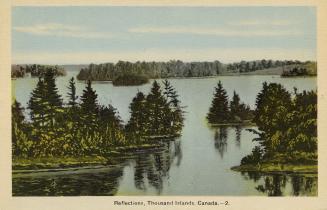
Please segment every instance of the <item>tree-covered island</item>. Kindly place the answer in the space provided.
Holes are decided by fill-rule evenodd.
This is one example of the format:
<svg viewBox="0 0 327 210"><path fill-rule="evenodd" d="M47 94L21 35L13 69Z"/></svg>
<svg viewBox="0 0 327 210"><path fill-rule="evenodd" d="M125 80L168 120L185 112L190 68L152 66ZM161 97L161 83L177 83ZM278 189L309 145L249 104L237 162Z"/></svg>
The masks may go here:
<svg viewBox="0 0 327 210"><path fill-rule="evenodd" d="M317 91L304 91L300 93L295 89L293 94L286 90L282 85L274 83L263 83L263 87L261 91L257 96L256 103L256 107L253 121L257 124L257 129L248 129L259 136L254 140L260 144L253 149L251 154L243 158L240 165L231 169L238 171L276 172L303 173L317 173L317 163L318 159L317 146Z"/></svg>
<svg viewBox="0 0 327 210"><path fill-rule="evenodd" d="M56 65L43 65L35 64L31 64L29 65L12 65L11 68L11 78L19 78L27 76L29 73L32 77L36 77L43 76L46 72L49 68L49 70L54 72L55 76L65 76L66 74L66 72L64 68L60 66Z"/></svg>
<svg viewBox="0 0 327 210"><path fill-rule="evenodd" d="M111 105L104 106L98 103L98 95L92 87L92 82L88 80L81 96L77 96L74 77L68 83L68 92L66 96L60 95L56 86L55 77L55 69L49 67L45 73L39 77L36 87L32 92L28 104L29 118L24 117L24 109L19 102L15 101L12 105L12 139L13 169L26 169L59 168L78 166L87 166L95 164L106 164L110 159L110 155L142 148L151 148L160 146L163 138L172 138L180 135L184 122L182 106L175 89L166 79L161 86L157 81L153 82L151 90L147 95L139 91L130 104L131 117L126 125L122 121L117 110ZM68 102L64 103L63 97L68 97Z"/></svg>
<svg viewBox="0 0 327 210"><path fill-rule="evenodd" d="M88 67L82 68L77 76L77 80L108 81L114 81L118 79L117 84L122 85L134 85L139 83L135 82L131 79L135 75L140 75L149 79L166 78L181 78L204 77L208 77L222 75L237 75L258 74L263 75L267 74L280 75L287 70L295 67L300 68L314 69L314 64L317 62L307 61L304 62L296 60L271 60L261 59L263 60L243 61L231 63L222 63L217 60L211 62L207 61L201 62L184 62L180 60L171 60L167 62L151 62L139 61L135 62L119 61L116 63L112 63L90 64ZM138 77L136 81L140 81ZM138 84L143 84L142 81Z"/></svg>
<svg viewBox="0 0 327 210"><path fill-rule="evenodd" d="M214 126L237 125L247 125L252 123L258 129L246 129L258 135L254 140L260 144L253 149L251 154L243 158L240 165L231 169L238 171L275 172L317 173L317 91L304 91L300 93L295 88L293 93L288 92L282 85L274 83L268 84L265 82L261 91L257 96L255 110L251 110L248 106L240 102L239 96L234 92L232 100L228 102L227 94L220 81L219 81L215 91L211 106L207 115L207 119L210 124Z"/></svg>
<svg viewBox="0 0 327 210"><path fill-rule="evenodd" d="M229 125L243 125L252 123L253 116L253 112L248 105L242 103L238 94L234 90L232 99L229 103L229 101L226 90L223 87L221 81L219 81L215 90L211 106L208 113L206 118L210 124L214 126Z"/></svg>

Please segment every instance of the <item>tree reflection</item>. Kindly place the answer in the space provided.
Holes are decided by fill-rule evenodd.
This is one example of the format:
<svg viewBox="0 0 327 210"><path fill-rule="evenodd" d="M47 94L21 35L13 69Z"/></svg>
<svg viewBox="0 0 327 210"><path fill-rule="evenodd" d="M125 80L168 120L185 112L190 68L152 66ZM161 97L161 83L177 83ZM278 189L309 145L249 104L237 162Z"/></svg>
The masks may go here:
<svg viewBox="0 0 327 210"><path fill-rule="evenodd" d="M13 195L16 196L74 196L103 195L115 195L117 192L119 184L119 181L123 174L122 167L112 167L114 168L97 169L89 170L84 172L83 170L74 172L52 172L44 174L40 174L37 177L28 175L21 177L13 179Z"/></svg>
<svg viewBox="0 0 327 210"><path fill-rule="evenodd" d="M241 126L236 126L235 129L235 133L236 137L235 138L236 145L239 149L240 148L241 142L241 133L242 129Z"/></svg>
<svg viewBox="0 0 327 210"><path fill-rule="evenodd" d="M174 140L176 141L163 142L161 148L157 151L150 152L137 155L135 160L134 175L134 181L136 189L147 190L147 183L156 189L158 194L162 194L161 193L163 189L164 180L169 178L169 171L175 159L176 159L176 165L179 166L181 162L182 158L181 148L181 144L179 140Z"/></svg>
<svg viewBox="0 0 327 210"><path fill-rule="evenodd" d="M242 175L247 179L253 180L255 183L259 182L263 183L256 186L255 189L259 192L265 193L269 196L282 196L286 194L286 186L289 184L292 190L291 195L297 196L302 195L317 195L317 176L299 175L292 175L274 174L266 175L256 172L243 172Z"/></svg>
<svg viewBox="0 0 327 210"><path fill-rule="evenodd" d="M224 154L227 150L227 128L223 126L221 126L215 130L214 141L215 148L217 149L221 157L222 159L224 155Z"/></svg>

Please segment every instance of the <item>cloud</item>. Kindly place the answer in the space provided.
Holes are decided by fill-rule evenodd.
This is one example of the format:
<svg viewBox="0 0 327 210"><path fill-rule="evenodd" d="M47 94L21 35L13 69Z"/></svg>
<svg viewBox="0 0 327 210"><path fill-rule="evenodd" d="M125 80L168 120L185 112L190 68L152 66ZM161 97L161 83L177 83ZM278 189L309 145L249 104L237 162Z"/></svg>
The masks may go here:
<svg viewBox="0 0 327 210"><path fill-rule="evenodd" d="M287 26L294 25L295 23L288 20L254 20L248 19L250 20L243 20L232 22L227 23L230 25L237 26Z"/></svg>
<svg viewBox="0 0 327 210"><path fill-rule="evenodd" d="M12 62L16 64L32 63L53 64L83 64L92 63L115 62L119 60L125 60L133 62L138 61L168 61L174 59L179 59L185 61L209 61L218 60L222 62L231 62L245 60L272 59L275 60L315 60L316 56L315 51L308 49L289 49L271 48L267 49L253 48L213 48L211 49L152 49L129 51L125 52L121 51L109 52L36 52L19 52L13 54Z"/></svg>
<svg viewBox="0 0 327 210"><path fill-rule="evenodd" d="M301 34L299 31L293 30L251 30L237 29L219 28L211 27L213 28L195 27L138 27L134 28L130 28L128 32L135 33L147 33L170 34L183 34L206 35L218 36L229 37L266 37L287 36L297 36Z"/></svg>
<svg viewBox="0 0 327 210"><path fill-rule="evenodd" d="M13 27L14 30L18 32L30 34L38 36L48 36L67 37L75 38L94 39L98 39L111 38L111 34L105 33L94 32L84 27L71 25L67 25L58 23L48 23L44 24L37 24L29 26L17 26Z"/></svg>

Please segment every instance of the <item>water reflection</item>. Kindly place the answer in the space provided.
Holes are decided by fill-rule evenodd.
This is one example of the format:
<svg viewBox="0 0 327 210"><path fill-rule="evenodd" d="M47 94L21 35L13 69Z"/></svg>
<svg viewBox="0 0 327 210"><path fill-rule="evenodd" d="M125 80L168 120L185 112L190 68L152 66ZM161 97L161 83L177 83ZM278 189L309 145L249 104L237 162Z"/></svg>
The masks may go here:
<svg viewBox="0 0 327 210"><path fill-rule="evenodd" d="M122 167L113 167L115 168L98 169L83 171L76 171L76 173L70 172L55 172L50 173L44 172L46 174L35 174L30 176L27 174L14 178L13 179L13 196L57 196L72 195L70 196L83 195L85 196L90 195L112 195L116 194L119 185L119 181L123 174L122 171Z"/></svg>
<svg viewBox="0 0 327 210"><path fill-rule="evenodd" d="M227 140L231 138L230 137L232 131L235 132L235 143L236 147L240 149L241 145L241 138L242 126L229 127L225 126L214 127L214 145L215 147L218 151L222 159L224 158L224 154L227 152L228 142Z"/></svg>
<svg viewBox="0 0 327 210"><path fill-rule="evenodd" d="M240 148L241 144L241 133L242 129L241 126L235 126L235 135L236 133L235 139L235 143L238 148Z"/></svg>
<svg viewBox="0 0 327 210"><path fill-rule="evenodd" d="M153 187L157 190L157 194L161 194L164 184L164 180L169 178L169 171L171 166L176 158L176 165L179 166L181 162L182 158L181 148L181 144L180 140L165 142L160 149L161 150L152 153L140 154L135 158L134 177L134 181L136 189L147 190L147 183Z"/></svg>
<svg viewBox="0 0 327 210"><path fill-rule="evenodd" d="M216 129L214 137L214 143L215 147L218 151L222 159L223 159L224 154L227 150L227 128L224 126L223 126L216 128Z"/></svg>
<svg viewBox="0 0 327 210"><path fill-rule="evenodd" d="M312 196L317 196L317 183L318 179L316 175L310 174L303 175L299 174L293 174L289 175L283 174L262 174L255 172L243 172L242 174L245 179L251 180L259 184L255 188L257 191L268 195L269 196L283 196L288 195L299 196L303 195Z"/></svg>
<svg viewBox="0 0 327 210"><path fill-rule="evenodd" d="M13 174L13 196L54 196L99 195L116 195L121 181L124 175L123 170L127 165L133 165L134 169L134 182L135 188L146 191L149 185L157 190L157 194L161 194L164 184L164 180L169 178L169 170L174 162L178 167L182 161L181 144L180 140L170 141L165 140L156 151L143 150L124 158L118 156L116 161L114 156L110 158L114 164L109 166L98 168L47 172Z"/></svg>

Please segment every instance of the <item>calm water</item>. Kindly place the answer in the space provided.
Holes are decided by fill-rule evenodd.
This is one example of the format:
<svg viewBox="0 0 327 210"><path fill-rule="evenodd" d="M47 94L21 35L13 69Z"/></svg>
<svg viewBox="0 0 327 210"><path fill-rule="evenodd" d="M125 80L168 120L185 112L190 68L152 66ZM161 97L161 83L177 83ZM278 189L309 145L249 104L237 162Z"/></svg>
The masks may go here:
<svg viewBox="0 0 327 210"><path fill-rule="evenodd" d="M298 91L316 89L316 78L281 78L277 76L223 76L215 78L195 79L171 79L170 81L179 93L182 104L186 106L185 124L181 138L162 143L162 147L154 151L141 151L123 158L114 158L116 163L107 167L56 172L25 173L13 174L13 195L25 195L233 195L237 196L244 195L264 195L275 196L298 195L317 195L317 176L265 174L251 173L242 173L231 171L230 167L238 165L243 157L250 153L255 144L252 140L256 136L248 131L243 127L210 128L205 121L205 117L210 105L214 88L220 79L231 98L234 90L240 95L242 101L254 108L256 95L260 90L264 81L281 83L290 91L297 87ZM109 82L97 82L92 84L99 96L99 103L105 105L109 103L118 109L120 115L125 122L129 119L129 104L138 91L148 93L152 84L134 87L115 87ZM24 78L13 81L14 92L17 100L26 107L30 94L37 82L37 78ZM57 83L60 93L66 96L68 80L78 72L70 71L68 75L57 79ZM77 82L77 91L80 96L85 82Z"/></svg>

